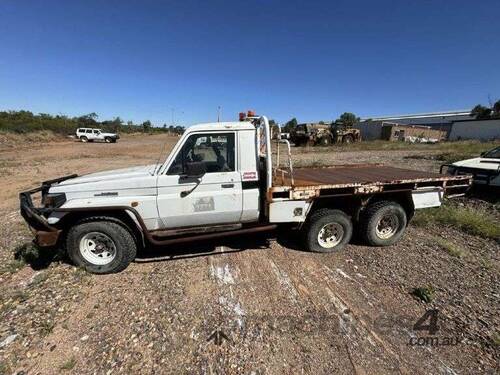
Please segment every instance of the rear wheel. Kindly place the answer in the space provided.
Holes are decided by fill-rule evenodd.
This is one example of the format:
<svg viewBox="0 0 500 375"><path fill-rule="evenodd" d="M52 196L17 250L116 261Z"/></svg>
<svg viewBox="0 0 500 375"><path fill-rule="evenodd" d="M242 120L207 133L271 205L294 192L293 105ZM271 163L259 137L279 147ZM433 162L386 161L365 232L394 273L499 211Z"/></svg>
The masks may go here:
<svg viewBox="0 0 500 375"><path fill-rule="evenodd" d="M308 250L316 252L330 252L339 251L347 245L352 237L353 227L351 220L345 213L339 210L327 209L321 209L312 214L309 222L304 229L305 244Z"/></svg>
<svg viewBox="0 0 500 375"><path fill-rule="evenodd" d="M80 136L80 141L84 143L88 142L88 138L84 136L82 136L81 138Z"/></svg>
<svg viewBox="0 0 500 375"><path fill-rule="evenodd" d="M343 143L349 144L354 142L354 139L352 135L345 135L343 139Z"/></svg>
<svg viewBox="0 0 500 375"><path fill-rule="evenodd" d="M407 216L405 211L401 205L392 201L380 201L369 206L363 214L361 218L361 233L368 244L375 246L388 246L397 242L403 236L407 223Z"/></svg>
<svg viewBox="0 0 500 375"><path fill-rule="evenodd" d="M83 222L72 227L69 231L66 240L66 247L68 255L75 265L84 268L91 273L102 274L119 272L125 269L136 256L137 246L133 237L127 229L118 223L109 221L91 221L89 222Z"/></svg>

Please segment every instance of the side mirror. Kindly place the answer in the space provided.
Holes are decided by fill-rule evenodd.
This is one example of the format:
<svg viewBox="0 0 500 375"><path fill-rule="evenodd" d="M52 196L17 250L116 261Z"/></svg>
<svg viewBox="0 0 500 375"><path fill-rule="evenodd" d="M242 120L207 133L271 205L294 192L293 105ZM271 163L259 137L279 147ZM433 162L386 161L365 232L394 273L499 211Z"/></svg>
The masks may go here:
<svg viewBox="0 0 500 375"><path fill-rule="evenodd" d="M206 172L206 166L204 162L191 162L186 164L186 173L187 177L193 177L198 178L203 176Z"/></svg>

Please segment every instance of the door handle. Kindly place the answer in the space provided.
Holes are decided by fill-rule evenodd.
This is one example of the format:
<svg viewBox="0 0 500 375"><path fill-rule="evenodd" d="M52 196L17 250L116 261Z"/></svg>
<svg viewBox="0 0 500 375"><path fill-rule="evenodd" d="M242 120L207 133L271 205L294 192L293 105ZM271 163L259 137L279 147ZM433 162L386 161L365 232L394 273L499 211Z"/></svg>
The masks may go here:
<svg viewBox="0 0 500 375"><path fill-rule="evenodd" d="M234 184L232 183L228 184L222 184L221 187L224 188L234 188Z"/></svg>

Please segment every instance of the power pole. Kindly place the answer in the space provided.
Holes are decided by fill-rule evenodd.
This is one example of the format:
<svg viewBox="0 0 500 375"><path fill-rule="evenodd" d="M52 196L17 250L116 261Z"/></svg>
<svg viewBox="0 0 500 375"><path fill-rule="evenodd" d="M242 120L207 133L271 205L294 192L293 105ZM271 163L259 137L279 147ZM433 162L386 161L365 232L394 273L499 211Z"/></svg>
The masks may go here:
<svg viewBox="0 0 500 375"><path fill-rule="evenodd" d="M218 106L217 115L217 122L220 122L220 120L222 113L222 107L220 106Z"/></svg>

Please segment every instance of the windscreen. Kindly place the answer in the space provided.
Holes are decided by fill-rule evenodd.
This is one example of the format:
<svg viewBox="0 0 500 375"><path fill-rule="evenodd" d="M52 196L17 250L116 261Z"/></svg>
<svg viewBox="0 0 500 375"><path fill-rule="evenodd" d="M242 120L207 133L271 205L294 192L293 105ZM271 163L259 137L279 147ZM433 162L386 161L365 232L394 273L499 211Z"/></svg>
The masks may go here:
<svg viewBox="0 0 500 375"><path fill-rule="evenodd" d="M483 157L488 158L500 158L500 147L498 147L485 153Z"/></svg>

